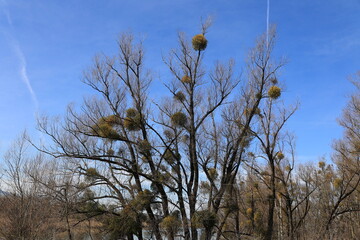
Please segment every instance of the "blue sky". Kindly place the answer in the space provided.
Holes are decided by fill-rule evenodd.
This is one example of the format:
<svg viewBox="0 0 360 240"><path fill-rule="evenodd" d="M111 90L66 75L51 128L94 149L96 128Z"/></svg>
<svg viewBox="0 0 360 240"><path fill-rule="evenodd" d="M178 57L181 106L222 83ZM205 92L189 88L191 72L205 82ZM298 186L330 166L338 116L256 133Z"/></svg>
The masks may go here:
<svg viewBox="0 0 360 240"><path fill-rule="evenodd" d="M215 20L208 35L209 44L206 54L208 63L213 63L217 59L224 60L234 57L239 73L243 67L248 49L253 46L256 37L266 30L266 0L179 0L175 1L163 0L139 0L135 1L121 0L0 0L0 112L0 152L5 151L10 142L25 128L35 135L35 112L52 115L63 114L69 102L81 103L83 96L90 94L89 89L80 82L82 71L91 64L91 60L96 53L114 54L116 50L116 39L121 32L131 31L144 40L147 66L153 71L155 87L168 78L168 72L160 57L176 46L177 31L185 31L189 37L199 32L200 18L212 15ZM270 22L277 25L278 39L275 55L286 56L289 62L282 71L280 79L285 82L286 88L283 96L288 104L300 100L301 108L290 121L288 127L297 137L297 151L299 159L303 161L317 161L319 157L331 155L331 144L334 138L340 138L342 130L336 122L352 90L351 85L346 78L360 69L360 0L270 0Z"/></svg>

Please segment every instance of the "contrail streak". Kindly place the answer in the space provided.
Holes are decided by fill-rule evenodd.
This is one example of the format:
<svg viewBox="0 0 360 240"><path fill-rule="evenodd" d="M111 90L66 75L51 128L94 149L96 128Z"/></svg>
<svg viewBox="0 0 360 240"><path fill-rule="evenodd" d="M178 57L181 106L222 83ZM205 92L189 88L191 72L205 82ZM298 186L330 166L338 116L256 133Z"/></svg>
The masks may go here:
<svg viewBox="0 0 360 240"><path fill-rule="evenodd" d="M266 27L266 37L267 45L268 47L269 39L269 21L270 5L270 0L267 0L267 12Z"/></svg>
<svg viewBox="0 0 360 240"><path fill-rule="evenodd" d="M33 89L29 78L27 73L26 62L25 56L20 48L19 44L16 43L18 42L13 41L13 44L16 54L20 61L20 75L28 90L31 96L33 102L35 106L36 111L37 111L39 107L39 103L38 102L37 97Z"/></svg>
<svg viewBox="0 0 360 240"><path fill-rule="evenodd" d="M39 103L37 99L37 97L32 87L30 80L28 76L26 64L26 59L20 47L20 45L14 37L9 33L5 33L8 37L10 42L14 49L16 55L20 62L20 75L22 80L25 84L31 96L33 103L35 106L35 115L36 115L39 108ZM12 30L13 26L9 11L5 8L3 8L3 12L7 19L9 25ZM1 3L6 6L7 4L6 0L0 0Z"/></svg>

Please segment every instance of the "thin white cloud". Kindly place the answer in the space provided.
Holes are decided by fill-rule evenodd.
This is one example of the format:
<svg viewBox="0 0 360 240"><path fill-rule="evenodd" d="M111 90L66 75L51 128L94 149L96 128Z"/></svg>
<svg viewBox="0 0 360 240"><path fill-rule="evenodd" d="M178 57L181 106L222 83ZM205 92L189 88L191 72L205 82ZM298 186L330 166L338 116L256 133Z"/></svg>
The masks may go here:
<svg viewBox="0 0 360 240"><path fill-rule="evenodd" d="M8 12L7 5L8 5L6 1L4 0L0 0L0 4L2 5L1 8L2 6L2 11L5 16L7 20L9 25L12 25L12 21L10 17L9 10Z"/></svg>
<svg viewBox="0 0 360 240"><path fill-rule="evenodd" d="M360 46L360 42L359 38L360 36L360 32L353 32L347 35L339 36L337 38L329 39L322 39L318 42L322 43L318 45L322 46L314 51L313 50L313 54L318 55L336 55L336 56L345 54L347 52L355 50L353 49L358 49Z"/></svg>
<svg viewBox="0 0 360 240"><path fill-rule="evenodd" d="M35 92L31 84L30 78L28 77L26 59L22 50L21 49L20 45L16 39L9 33L6 33L11 44L19 61L20 65L19 73L22 80L25 83L26 87L30 94L34 105L35 107L35 117L37 113L37 112L39 108L39 103ZM4 5L3 10L3 12L11 29L13 28L13 26L10 14L6 7L7 3L6 0L0 0L0 4Z"/></svg>
<svg viewBox="0 0 360 240"><path fill-rule="evenodd" d="M33 102L35 106L36 110L38 110L39 106L39 105L36 94L35 93L33 89L29 78L27 72L26 64L26 60L24 55L18 43L17 43L14 39L12 43L17 56L20 62L20 75L28 90L31 96Z"/></svg>

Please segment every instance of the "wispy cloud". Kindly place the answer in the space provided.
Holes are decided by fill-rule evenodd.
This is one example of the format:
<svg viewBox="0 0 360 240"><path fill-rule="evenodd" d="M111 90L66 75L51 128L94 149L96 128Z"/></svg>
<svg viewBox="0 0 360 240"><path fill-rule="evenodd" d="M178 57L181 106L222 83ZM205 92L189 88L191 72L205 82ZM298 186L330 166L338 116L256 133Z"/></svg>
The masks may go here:
<svg viewBox="0 0 360 240"><path fill-rule="evenodd" d="M34 104L35 108L35 117L39 108L39 103L35 92L33 89L30 79L28 75L27 68L26 58L17 39L10 33L9 32L5 32L8 38L10 43L13 48L17 58L18 58L20 67L19 69L19 73L22 80L25 84L27 89L31 96L33 104ZM7 20L10 29L13 29L13 26L11 18L10 13L7 8L7 4L6 0L0 0L0 2L3 6L2 10Z"/></svg>
<svg viewBox="0 0 360 240"><path fill-rule="evenodd" d="M26 60L24 55L21 49L19 44L14 40L12 43L13 46L16 54L20 62L20 75L28 90L31 96L33 102L35 106L36 110L38 110L39 106L39 105L36 94L35 93L32 87L30 80L28 76L26 64Z"/></svg>
<svg viewBox="0 0 360 240"><path fill-rule="evenodd" d="M5 16L7 20L8 24L12 26L12 22L9 11L8 12L7 6L7 2L4 0L0 0L0 4L2 5L2 11Z"/></svg>
<svg viewBox="0 0 360 240"><path fill-rule="evenodd" d="M322 42L321 47L314 51L313 53L317 55L340 55L345 53L343 52L353 51L351 50L356 49L360 47L360 32L353 32L353 33L346 35L331 39L324 39L320 42Z"/></svg>

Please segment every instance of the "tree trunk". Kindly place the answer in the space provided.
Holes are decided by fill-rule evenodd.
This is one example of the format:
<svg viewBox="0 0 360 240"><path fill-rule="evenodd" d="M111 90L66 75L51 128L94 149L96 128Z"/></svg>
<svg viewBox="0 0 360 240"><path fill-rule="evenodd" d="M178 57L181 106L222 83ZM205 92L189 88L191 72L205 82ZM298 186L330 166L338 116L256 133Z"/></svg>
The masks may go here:
<svg viewBox="0 0 360 240"><path fill-rule="evenodd" d="M276 195L275 188L275 169L274 162L271 158L270 160L271 168L271 181L270 183L271 193L269 197L269 201L268 220L267 227L264 239L266 240L270 240L272 239L273 231L273 224L275 205L275 199Z"/></svg>

